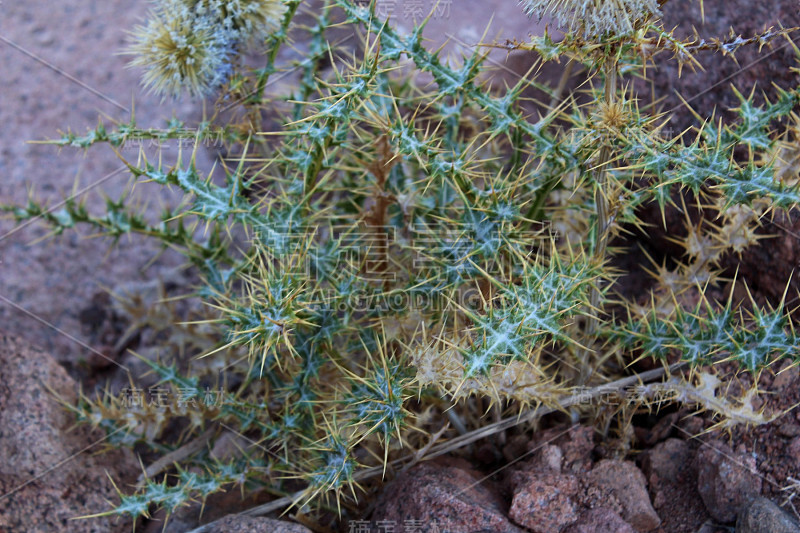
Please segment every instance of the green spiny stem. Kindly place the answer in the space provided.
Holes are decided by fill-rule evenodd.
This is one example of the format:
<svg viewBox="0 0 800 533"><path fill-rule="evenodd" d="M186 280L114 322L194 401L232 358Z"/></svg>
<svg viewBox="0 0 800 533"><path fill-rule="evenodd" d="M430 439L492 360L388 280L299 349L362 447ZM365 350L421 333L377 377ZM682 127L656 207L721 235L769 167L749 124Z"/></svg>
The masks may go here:
<svg viewBox="0 0 800 533"><path fill-rule="evenodd" d="M606 136L599 155L597 168L595 170L595 198L598 219L595 229L595 236L596 248L594 252L595 258L602 260L605 256L608 238L608 231L610 223L607 200L608 190L608 166L612 156L611 139ZM605 96L606 104L610 107L614 104L616 96L617 80L617 71L615 62L606 63Z"/></svg>
<svg viewBox="0 0 800 533"><path fill-rule="evenodd" d="M286 2L287 10L281 23L280 29L269 37L270 44L265 67L259 71L255 89L247 94L243 102L247 110L252 132L262 131L260 107L262 103L263 94L268 82L270 76L275 70L275 62L281 47L288 40L288 28L295 15L301 0L290 0Z"/></svg>
<svg viewBox="0 0 800 533"><path fill-rule="evenodd" d="M562 176L554 172L545 182L544 184L536 193L535 199L532 204L527 216L528 219L534 221L541 221L544 216L543 211L546 201L555 187L561 182Z"/></svg>
<svg viewBox="0 0 800 533"><path fill-rule="evenodd" d="M282 45L288 38L288 27L293 19L302 0L288 0L286 3L287 9L280 30L271 35L272 41L265 68L260 71L257 82L256 88L252 95L256 98L256 103L261 103L261 98L268 82L270 76L274 71L274 65L280 49Z"/></svg>
<svg viewBox="0 0 800 533"><path fill-rule="evenodd" d="M611 140L608 136L604 136L597 163L593 172L595 184L595 203L597 211L597 219L594 228L594 236L595 248L593 253L596 264L602 264L605 260L610 222L607 198L608 194L608 167L612 157ZM599 308L602 296L600 288L595 285L590 296L590 306L587 315L586 333L587 345L586 349L582 349L579 384L585 384L591 374L591 369L588 360L591 340L595 338L599 319L594 314ZM617 67L616 60L608 60L605 65L605 82L604 91L605 103L610 109L615 103L617 84ZM599 279L596 283L603 282Z"/></svg>
<svg viewBox="0 0 800 533"><path fill-rule="evenodd" d="M309 101L311 96L318 87L315 78L321 66L330 52L332 46L326 41L325 32L329 25L329 16L331 8L331 3L327 0L316 25L310 29L311 35L309 43L309 56L301 63L302 73L299 83L300 87L294 98L293 121L301 120L304 107L303 103Z"/></svg>
<svg viewBox="0 0 800 533"><path fill-rule="evenodd" d="M584 324L584 335L570 335L576 317L601 311L607 287L600 282L612 226L648 193L628 198L626 170L609 168L623 155L630 167L659 177L658 187L675 183L698 188L717 185L733 201L744 203L759 195L779 195L785 205L798 195L770 179L774 173L761 162L741 170L728 154L736 146L748 145L756 153L773 149L767 126L780 109L742 104L743 127L735 129L707 126L694 147L677 149L649 132L651 123L635 113L621 136L603 120L585 120L579 106L571 117L555 102L569 73L562 79L547 117L531 124L518 103L527 80L498 97L484 89L478 76L483 56L477 52L460 68L450 68L422 46L421 27L406 37L374 20L374 13L344 0L325 0L345 6L351 22L364 24L381 42L375 53L335 71L335 81L321 75L317 60L335 52L323 34L330 25L323 14L314 28L300 86L285 99L296 106L269 168L252 178L244 162L221 184L179 163L170 172L149 166L132 170L135 176L182 189L190 201L165 218L165 223L182 216L209 224L215 238L198 248L190 245L196 233L171 224L151 236L179 248L205 273L200 297L214 299L214 316L208 316L215 351L185 374L156 362L160 384L183 395L222 362L227 364L246 349L261 360L222 368L219 409L198 409L197 428L209 422L230 425L281 454L267 466L308 483L310 487L279 505L293 505L329 490L337 492L354 481L471 444L533 416L524 413L473 431L471 411L447 411L460 423L459 436L448 442L428 445L411 435L415 422L403 405L417 384L394 372L407 364L406 346L419 338L406 327L423 323L427 331L454 331L458 343L411 353L439 365L457 354L464 362L452 375L437 371L427 382L462 395L470 387L478 397L468 410L497 395L496 409L510 400L568 409L577 400L566 397L575 374L559 365L539 368L552 354L545 347L566 346L584 365L576 372L585 384L601 366L596 336L618 341L606 355L681 351L688 365L702 362L695 354L726 353L756 369L778 357L797 359L797 340L783 311L757 310L752 318L698 309L619 325L590 317ZM407 271L409 280L383 284L383 293L418 293L421 286L446 296L475 284L483 301L451 318L445 311L404 315L409 309L354 311L346 300L372 286L358 275L339 272L370 258L371 243L349 246L346 239L366 213L371 226L403 229L409 250L425 240L413 238L410 225L436 223L429 254L437 266L417 268L411 252L381 257L376 271ZM583 239L580 261L567 261L561 249L544 250L537 235L530 239L522 232L529 220L545 218L548 199L566 174L575 172L593 192L575 200L582 213L596 209L596 221ZM192 499L203 498L235 475L250 484L246 469L262 469L262 453L255 450L241 470L215 463L206 468L204 453L180 459L184 466L201 466L209 479L182 477L177 485L153 483L121 502L117 511L134 515L156 505L170 510ZM595 111L618 113L617 78L627 72L623 59L613 59L615 47L633 46L624 36L604 44L603 81ZM48 222L67 228L81 221L115 233L147 225L113 205L107 219L89 219L79 211L54 212ZM435 77L440 97L422 95L388 78L402 53ZM76 146L121 142L132 132L121 125L119 133L98 131L81 138L67 135L61 142ZM250 90L273 72L281 32L266 41L270 62L247 83ZM237 241L219 236L223 229L234 226L253 236L248 248L225 256ZM565 119L589 135L563 135L562 127L547 131L555 119ZM266 101L263 94L248 95L245 111L259 114ZM492 370L506 370L521 378L510 384L492 383ZM356 461L366 451L377 460L382 446L385 453L381 466ZM284 496L280 481L263 475L267 491ZM116 430L120 411L112 410L100 427ZM314 276L295 274L295 265L312 261ZM511 163L493 156L505 153L507 137L515 151ZM364 183L365 163L375 163L374 179ZM299 229L319 225L324 229L286 238ZM168 410L166 424L189 411ZM416 451L401 458L394 444ZM519 206L527 206L535 216L521 218ZM545 385L517 386L528 377ZM386 250L387 236L380 235L377 249ZM463 134L478 129L476 144ZM537 372L518 371L523 360ZM629 384L646 379L647 373L633 376ZM544 39L540 47L558 50ZM175 124L168 135L182 135ZM559 45L563 52L579 45ZM29 218L34 208L17 214Z"/></svg>

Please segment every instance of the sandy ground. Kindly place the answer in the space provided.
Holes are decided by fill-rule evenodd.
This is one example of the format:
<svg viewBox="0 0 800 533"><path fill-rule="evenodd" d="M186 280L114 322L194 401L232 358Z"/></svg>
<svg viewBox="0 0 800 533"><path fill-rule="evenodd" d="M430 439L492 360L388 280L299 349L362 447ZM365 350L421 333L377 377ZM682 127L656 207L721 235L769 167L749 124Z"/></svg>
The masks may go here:
<svg viewBox="0 0 800 533"><path fill-rule="evenodd" d="M126 33L146 12L146 2L98 1L76 1L55 2L38 1L5 3L0 21L0 70L4 75L0 109L0 203L23 203L32 188L36 197L54 205L78 188L93 211L104 206L103 194L117 200L129 186L129 175L123 171L110 175L122 165L110 148L101 145L85 154L80 150L26 142L55 138L68 129L81 133L96 126L101 115L105 122L130 120L134 101L136 119L141 126L161 126L172 114L189 119L200 117L201 106L196 102L172 102L145 95L139 85L139 72L124 68L130 58L117 54L125 48ZM159 248L139 238L121 241L121 245L109 253L105 241L87 238L87 229L35 244L31 243L48 232L39 223L17 228L12 220L0 221L0 328L16 333L53 354L62 364L85 356L87 349L69 337L87 342L78 316L102 286L114 286L117 282L155 277L163 267L176 263L176 257L163 256L151 269L144 268ZM173 201L167 191L137 186L134 195L144 194L151 201L147 212L156 216L160 210L159 202Z"/></svg>

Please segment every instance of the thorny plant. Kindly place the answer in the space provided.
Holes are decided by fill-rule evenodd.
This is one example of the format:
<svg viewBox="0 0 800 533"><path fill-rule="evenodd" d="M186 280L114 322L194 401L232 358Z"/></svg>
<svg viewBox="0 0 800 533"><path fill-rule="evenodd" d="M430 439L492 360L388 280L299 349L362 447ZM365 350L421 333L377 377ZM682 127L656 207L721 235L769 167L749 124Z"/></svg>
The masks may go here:
<svg viewBox="0 0 800 533"><path fill-rule="evenodd" d="M798 90L780 91L777 100L758 105L753 95L739 96L738 120L728 125L710 119L698 124L694 140L662 135L664 117L640 111L631 80L664 51L683 67L702 49L733 55L739 47L786 38L792 30L765 30L758 36L677 40L658 20L664 1L525 0L522 7L529 14L550 15L568 32L558 42L548 35L493 46L536 52L541 62L568 59L590 72L589 105L567 97L538 118L527 111L526 88L542 88L533 72L503 90L487 84L486 46L450 66L426 48L421 32L427 20L406 35L376 16L375 3L328 0L313 12L311 25L300 24L301 0L265 1L158 0L147 23L133 31L133 65L144 69L144 84L162 95L217 96L214 116L190 127L174 119L164 128L141 128L134 120L62 137L51 144L86 149L105 142L121 157L135 179L182 190L186 200L153 223L124 199L110 201L100 216L73 200L54 212L32 199L27 206L6 207L20 222L39 217L57 234L83 223L114 239L140 233L182 253L202 280L190 297L208 303L190 323L176 323L158 358L141 356L170 396L160 404L107 391L71 407L80 420L107 431L113 446L135 446L161 456L133 490L122 489L109 514L149 517L157 508L171 512L233 486L276 495L308 523L323 516L358 517L358 505L381 478L436 451L462 446L494 416L497 429L532 420L521 415L536 406L572 411L573 415L598 416L598 405L578 405L569 398L637 374L633 363L646 357L667 363L683 361L692 371L639 387L639 408L677 402L712 411L721 426L764 423L776 416L754 407L757 378L731 389L717 372L719 361L732 361L755 376L781 360L800 361L800 343L784 300L771 307L720 298L720 259L756 243L759 220L798 205ZM698 223L688 217L683 260L640 265L655 277L647 298L624 298L614 287L626 272L614 264L614 238L643 226L637 215L649 205L686 210L687 198L708 214ZM136 161L124 158L122 148L136 140L186 139L187 135L198 145L211 138L222 140L229 155L222 180L204 173L186 153L168 166L140 151ZM290 35L306 45L289 93L269 96L269 77L292 66L279 64ZM334 45L328 35L345 27L360 36L360 46L351 51ZM241 56L248 47L265 55L263 68L247 67ZM219 454L215 444L240 436L238 453ZM422 88L410 81L414 70L430 74L431 86ZM261 126L268 116L282 125L275 132ZM208 390L221 391L222 398L208 402Z"/></svg>

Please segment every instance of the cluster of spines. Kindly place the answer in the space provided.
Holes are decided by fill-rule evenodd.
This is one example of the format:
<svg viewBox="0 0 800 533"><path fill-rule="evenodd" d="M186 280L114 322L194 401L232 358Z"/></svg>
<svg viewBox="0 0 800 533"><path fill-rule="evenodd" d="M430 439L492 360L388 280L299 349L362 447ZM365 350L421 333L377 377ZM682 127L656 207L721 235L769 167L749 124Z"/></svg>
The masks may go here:
<svg viewBox="0 0 800 533"><path fill-rule="evenodd" d="M732 154L736 147L746 147L752 152L770 150L775 142L770 136L770 126L776 121L790 114L800 100L800 94L797 90L787 91L779 90L778 101L762 106L753 105L753 94L746 98L737 92L742 104L736 109L742 119L738 124L719 126L711 122L706 122L694 142L686 147L671 140L660 142L652 137L629 137L625 152L632 165L645 171L659 181L657 199L664 203L669 196L669 188L674 185L689 189L696 195L705 187L718 192L725 199L727 207L734 205L750 205L755 199L768 198L776 208L788 209L800 203L800 192L795 184L787 185L775 179L775 160L757 164L752 159L746 164L737 164Z"/></svg>
<svg viewBox="0 0 800 533"><path fill-rule="evenodd" d="M214 463L210 461L211 472L197 473L198 467L193 467L194 471L177 467L177 474L171 482L166 476L159 482L149 479L145 480L142 487L131 495L116 488L120 501L113 510L91 516L125 515L134 518L150 518L153 509L165 509L168 516L180 508L199 501L204 501L211 495L222 491L231 486L244 486L247 482L259 477L265 468L255 466L253 461L231 461L227 463Z"/></svg>
<svg viewBox="0 0 800 533"><path fill-rule="evenodd" d="M723 359L734 359L753 372L760 370L781 358L788 358L794 361L800 360L798 349L798 338L782 305L776 309L763 309L756 306L749 317L735 311L731 301L718 310L705 300L692 309L676 308L672 316L660 316L654 309L646 316L631 317L629 321L609 330L609 336L616 341L626 350L639 350L648 355L666 360L673 352L694 366L711 364Z"/></svg>

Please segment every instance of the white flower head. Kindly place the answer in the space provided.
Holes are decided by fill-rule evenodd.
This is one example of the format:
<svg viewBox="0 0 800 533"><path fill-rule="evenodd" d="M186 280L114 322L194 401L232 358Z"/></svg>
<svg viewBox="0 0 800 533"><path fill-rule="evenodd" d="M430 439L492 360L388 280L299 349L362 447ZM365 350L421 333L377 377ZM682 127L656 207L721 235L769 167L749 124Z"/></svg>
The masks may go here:
<svg viewBox="0 0 800 533"><path fill-rule="evenodd" d="M160 7L152 12L146 26L137 26L133 31L134 42L128 52L136 56L129 64L145 68L143 82L153 93L176 96L184 89L194 96L206 96L226 81L231 71L230 61L231 43L219 34L213 21L205 17L194 16L176 0L164 1Z"/></svg>
<svg viewBox="0 0 800 533"><path fill-rule="evenodd" d="M617 35L624 35L632 33L638 23L652 16L661 16L658 0L520 0L527 14L541 18L547 14L557 20L560 25L567 28L571 32L583 33L586 38L600 36L608 32Z"/></svg>

